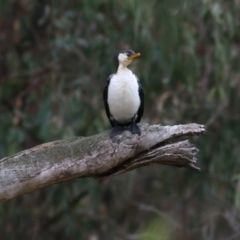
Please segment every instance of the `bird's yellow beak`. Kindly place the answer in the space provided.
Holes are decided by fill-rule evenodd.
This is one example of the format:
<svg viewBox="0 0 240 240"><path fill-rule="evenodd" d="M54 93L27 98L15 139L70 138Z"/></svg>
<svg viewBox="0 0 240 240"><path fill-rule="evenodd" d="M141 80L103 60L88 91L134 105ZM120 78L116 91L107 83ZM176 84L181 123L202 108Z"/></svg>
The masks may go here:
<svg viewBox="0 0 240 240"><path fill-rule="evenodd" d="M138 53L135 53L137 54L130 55L128 58L128 60L133 60L135 58L140 56L142 54Z"/></svg>

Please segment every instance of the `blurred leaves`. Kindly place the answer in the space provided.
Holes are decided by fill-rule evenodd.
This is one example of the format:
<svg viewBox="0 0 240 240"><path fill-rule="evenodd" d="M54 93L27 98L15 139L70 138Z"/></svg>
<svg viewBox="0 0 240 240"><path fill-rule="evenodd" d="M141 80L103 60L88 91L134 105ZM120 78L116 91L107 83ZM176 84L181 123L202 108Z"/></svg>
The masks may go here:
<svg viewBox="0 0 240 240"><path fill-rule="evenodd" d="M202 173L194 173L187 170L167 168L163 166L146 168L114 178L99 181L91 179L78 180L22 196L0 205L1 220L0 225L1 238L6 239L116 239L172 239L235 239L239 237L240 212L239 207L239 182L237 178L240 172L239 150L240 140L240 71L239 64L240 60L239 1L179 0L145 1L141 0L65 1L1 0L0 5L0 158L4 157L45 142L81 135L86 136L98 133L110 127L105 115L102 100L102 90L108 77L116 68L114 60L121 49L131 48L141 53L141 58L131 64L131 68L138 76L144 88L146 96L146 109L143 122L167 124L176 124L192 122L207 124L207 133L196 142L200 149L199 156ZM178 227L172 226L159 212L174 218ZM150 206L154 211L143 211L138 203Z"/></svg>
<svg viewBox="0 0 240 240"><path fill-rule="evenodd" d="M158 220L153 220L148 223L148 225L144 231L143 235L144 236L139 239L141 240L168 240L173 239L171 236L171 227L169 226L162 220L156 219Z"/></svg>

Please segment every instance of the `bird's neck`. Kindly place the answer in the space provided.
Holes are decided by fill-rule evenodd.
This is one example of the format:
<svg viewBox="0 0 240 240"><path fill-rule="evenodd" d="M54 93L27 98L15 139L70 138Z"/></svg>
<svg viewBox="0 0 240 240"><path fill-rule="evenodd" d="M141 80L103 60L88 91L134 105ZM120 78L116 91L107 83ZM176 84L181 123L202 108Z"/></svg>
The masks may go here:
<svg viewBox="0 0 240 240"><path fill-rule="evenodd" d="M125 72L130 71L127 67L126 65L120 64L119 65L117 70L117 74Z"/></svg>

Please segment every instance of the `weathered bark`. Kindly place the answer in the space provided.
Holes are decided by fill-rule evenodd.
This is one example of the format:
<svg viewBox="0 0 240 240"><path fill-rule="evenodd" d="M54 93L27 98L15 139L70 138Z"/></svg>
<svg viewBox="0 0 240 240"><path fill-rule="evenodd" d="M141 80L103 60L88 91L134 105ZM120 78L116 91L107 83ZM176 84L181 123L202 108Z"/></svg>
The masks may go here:
<svg viewBox="0 0 240 240"><path fill-rule="evenodd" d="M113 139L109 139L109 131L96 135L88 137L75 137L70 139L57 141L44 144L35 147L21 152L13 156L1 159L0 162L0 200L2 201L14 198L19 195L45 187L49 185L59 183L70 179L88 177L103 177L120 174L134 169L143 166L151 164L162 164L175 166L192 168L196 170L201 170L195 165L196 161L195 155L198 149L187 140L183 140L178 137L198 135L204 133L205 129L203 125L193 124L171 126L151 125L146 124L141 126L142 136L132 135L127 131Z"/></svg>

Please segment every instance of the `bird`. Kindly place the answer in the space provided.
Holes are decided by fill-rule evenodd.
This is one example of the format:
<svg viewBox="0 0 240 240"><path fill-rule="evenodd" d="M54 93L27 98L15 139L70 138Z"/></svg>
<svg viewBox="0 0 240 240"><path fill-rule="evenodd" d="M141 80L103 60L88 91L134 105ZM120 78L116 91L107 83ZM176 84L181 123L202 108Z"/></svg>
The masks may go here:
<svg viewBox="0 0 240 240"><path fill-rule="evenodd" d="M142 86L140 85L138 77L127 67L133 60L141 55L140 53L135 53L132 49L123 51L118 54L118 67L116 73L109 76L107 80L107 83L103 91L103 98L106 114L109 120L112 127L110 134L110 138L112 138L126 130L130 131L132 134L136 134L141 135L141 131L137 123L139 123L143 115L144 111L144 92Z"/></svg>

